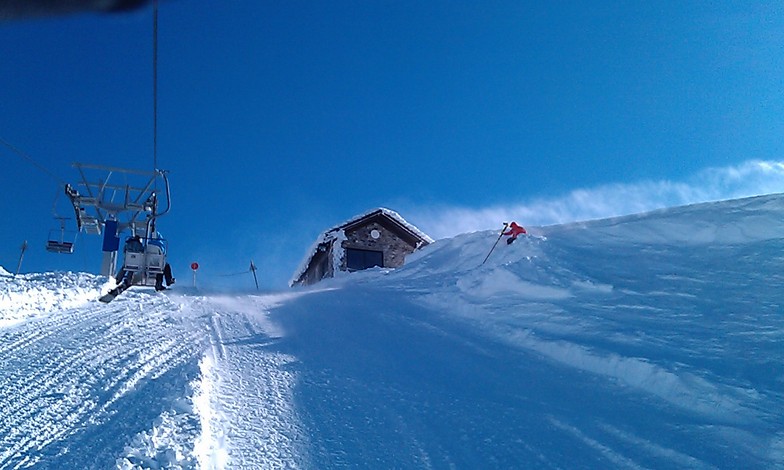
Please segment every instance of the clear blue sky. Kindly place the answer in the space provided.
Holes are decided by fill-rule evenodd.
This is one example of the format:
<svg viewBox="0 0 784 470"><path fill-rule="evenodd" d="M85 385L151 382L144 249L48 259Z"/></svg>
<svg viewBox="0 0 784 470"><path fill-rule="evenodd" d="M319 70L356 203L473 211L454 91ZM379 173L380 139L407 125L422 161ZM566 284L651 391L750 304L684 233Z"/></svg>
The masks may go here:
<svg viewBox="0 0 784 470"><path fill-rule="evenodd" d="M753 159L780 161L784 131L784 5L773 2L587 2L391 2L287 2L175 0L159 4L158 163L171 174L174 208L158 225L170 241L171 261L177 277L190 281L189 262L199 261L204 282L231 282L220 275L244 271L252 258L258 265L263 286L282 287L320 231L380 205L394 209L425 230L444 231L415 216L452 207L475 209L559 197L577 189L640 181L683 181L709 167L731 168ZM87 14L0 24L0 135L66 181L79 181L71 161L152 169L152 6L118 16ZM71 257L46 253L43 248L52 220L57 180L0 146L3 191L0 265L14 271L21 241L31 242L22 271L99 270L99 238L81 237L82 246ZM250 275L235 278L245 287L252 285Z"/></svg>

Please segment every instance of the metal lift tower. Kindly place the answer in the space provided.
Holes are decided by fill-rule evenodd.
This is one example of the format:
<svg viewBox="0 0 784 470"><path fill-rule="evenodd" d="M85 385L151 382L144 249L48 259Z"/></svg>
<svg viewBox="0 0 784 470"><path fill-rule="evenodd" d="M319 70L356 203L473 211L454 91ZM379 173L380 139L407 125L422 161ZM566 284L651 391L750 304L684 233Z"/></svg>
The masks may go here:
<svg viewBox="0 0 784 470"><path fill-rule="evenodd" d="M170 192L167 171L163 170L146 171L77 163L72 166L79 171L82 181L75 186L66 183L65 192L74 207L78 231L88 234L103 235L103 258L100 274L111 278L115 272L120 241L119 235L128 229L131 234L144 238L155 235L155 220L169 212L171 204ZM163 199L166 205L164 210L160 210L158 189L159 183L163 188Z"/></svg>

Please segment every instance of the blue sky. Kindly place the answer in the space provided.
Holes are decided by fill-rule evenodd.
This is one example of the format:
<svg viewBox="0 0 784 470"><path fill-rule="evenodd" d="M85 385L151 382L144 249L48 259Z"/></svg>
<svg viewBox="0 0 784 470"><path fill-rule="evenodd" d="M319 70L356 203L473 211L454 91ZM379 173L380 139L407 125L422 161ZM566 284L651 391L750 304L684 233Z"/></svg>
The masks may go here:
<svg viewBox="0 0 784 470"><path fill-rule="evenodd" d="M251 276L225 276L244 271L253 258L264 287L283 287L316 236L325 229L377 206L388 206L438 238L461 231L495 228L508 216L526 225L599 217L672 204L784 190L784 170L781 165L784 97L784 6L761 2L614 2L599 6L566 2L283 2L179 0L159 4L158 164L171 172L174 211L159 223L168 239L175 276L190 280L189 263L199 261L204 282L252 287ZM79 181L71 162L152 169L152 7L121 15L79 15L0 24L0 135L65 181ZM0 264L13 271L23 239L31 243L22 271L99 270L100 240L83 236L77 253L67 256L48 254L42 249L50 227L58 181L2 147L3 187Z"/></svg>

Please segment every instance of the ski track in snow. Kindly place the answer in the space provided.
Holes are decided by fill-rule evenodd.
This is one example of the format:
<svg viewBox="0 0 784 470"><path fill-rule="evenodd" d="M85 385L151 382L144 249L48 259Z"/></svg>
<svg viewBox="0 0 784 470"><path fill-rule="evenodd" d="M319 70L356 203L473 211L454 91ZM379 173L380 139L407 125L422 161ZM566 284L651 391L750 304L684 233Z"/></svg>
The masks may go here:
<svg viewBox="0 0 784 470"><path fill-rule="evenodd" d="M131 289L108 305L96 301L100 291L107 289L102 279L88 274L52 273L13 276L0 269L0 411L0 469L37 468L254 468L299 468L307 465L304 433L297 421L292 397L295 375L288 366L295 358L266 348L283 334L268 317L268 310L297 294L281 294L243 298L153 294L148 290Z"/></svg>
<svg viewBox="0 0 784 470"><path fill-rule="evenodd" d="M210 297L183 297L183 309L206 319L209 347L201 362L201 380L195 404L201 417L202 433L195 446L202 468L213 469L225 468L252 469L306 468L305 432L300 427L294 409L292 391L296 378L294 373L285 369L295 358L266 349L282 334L267 318L268 307L275 305L279 296L251 296L242 298L223 296Z"/></svg>
<svg viewBox="0 0 784 470"><path fill-rule="evenodd" d="M242 299L223 297L205 299L193 308L202 310L210 316L210 338L211 348L206 359L205 374L202 378L202 386L206 396L202 397L203 406L211 411L203 426L211 436L203 436L201 453L203 468L271 469L286 468L308 468L305 432L300 426L294 410L292 391L296 380L295 374L285 369L295 360L290 356L266 349L281 333L266 318L267 311L273 303L261 297L250 296ZM249 374L248 365L253 366L253 372Z"/></svg>
<svg viewBox="0 0 784 470"><path fill-rule="evenodd" d="M4 410L0 430L0 468L20 468L34 464L57 467L53 463L58 456L72 451L63 443L89 426L101 427L111 420L124 398L138 387L142 381L154 381L173 369L177 369L196 355L203 341L198 330L179 326L167 312L172 306L165 300L146 301L147 296L130 293L125 300L106 305L95 302L86 308L55 311L0 331L0 409Z"/></svg>
<svg viewBox="0 0 784 470"><path fill-rule="evenodd" d="M101 283L93 276L68 276L53 289L46 283L58 277L53 274L11 280L3 277L4 321L0 331L0 469L39 468L144 468L267 469L308 467L305 433L297 421L292 394L296 376L288 367L295 358L265 348L283 334L267 316L268 310L291 297L291 293L243 298L151 294L146 291L129 290L109 305L96 302ZM106 445L104 434L111 434L111 445Z"/></svg>

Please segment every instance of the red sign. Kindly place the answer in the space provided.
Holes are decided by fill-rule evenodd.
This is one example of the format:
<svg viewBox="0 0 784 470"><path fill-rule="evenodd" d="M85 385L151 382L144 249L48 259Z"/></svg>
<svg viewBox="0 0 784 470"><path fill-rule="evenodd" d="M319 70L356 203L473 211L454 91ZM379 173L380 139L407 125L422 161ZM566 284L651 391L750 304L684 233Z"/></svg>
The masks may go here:
<svg viewBox="0 0 784 470"><path fill-rule="evenodd" d="M199 264L197 262L193 262L192 264L191 262L191 269L195 271L196 270L199 268Z"/></svg>

